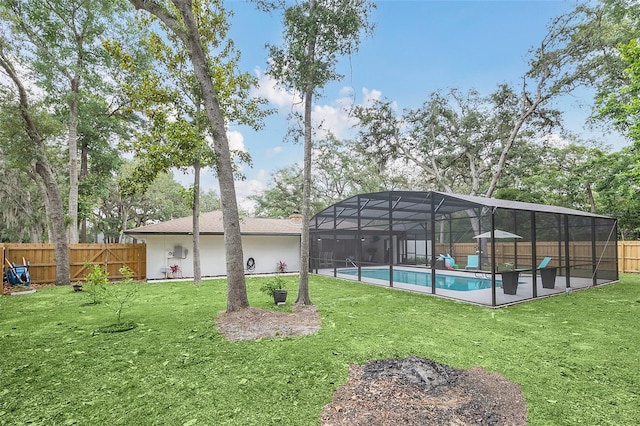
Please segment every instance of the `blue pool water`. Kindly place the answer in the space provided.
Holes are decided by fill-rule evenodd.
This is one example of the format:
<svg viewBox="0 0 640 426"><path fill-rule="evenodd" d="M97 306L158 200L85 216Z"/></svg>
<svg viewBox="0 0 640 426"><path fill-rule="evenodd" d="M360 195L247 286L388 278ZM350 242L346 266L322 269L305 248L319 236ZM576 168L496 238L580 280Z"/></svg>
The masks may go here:
<svg viewBox="0 0 640 426"><path fill-rule="evenodd" d="M471 276L456 276L441 274L436 274L436 288L458 291L470 291L491 288L491 280L486 278ZM393 270L393 281L399 283L418 285L427 287L431 287L431 273L424 271ZM378 269L362 269L361 273L361 277L389 281L389 268L380 268ZM358 275L358 269L354 268L342 269L338 271L339 273L356 276ZM501 286L501 281L496 280L496 286Z"/></svg>

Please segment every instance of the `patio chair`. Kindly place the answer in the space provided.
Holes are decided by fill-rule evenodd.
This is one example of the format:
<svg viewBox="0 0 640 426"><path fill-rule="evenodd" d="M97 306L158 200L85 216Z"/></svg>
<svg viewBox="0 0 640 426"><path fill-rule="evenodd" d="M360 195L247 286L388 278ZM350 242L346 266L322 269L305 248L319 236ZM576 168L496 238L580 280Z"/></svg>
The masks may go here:
<svg viewBox="0 0 640 426"><path fill-rule="evenodd" d="M544 257L543 259L538 266L537 269L542 269L546 267L550 262L552 258L550 257Z"/></svg>
<svg viewBox="0 0 640 426"><path fill-rule="evenodd" d="M477 255L468 255L467 258L467 263L465 267L465 269L479 269L479 256Z"/></svg>

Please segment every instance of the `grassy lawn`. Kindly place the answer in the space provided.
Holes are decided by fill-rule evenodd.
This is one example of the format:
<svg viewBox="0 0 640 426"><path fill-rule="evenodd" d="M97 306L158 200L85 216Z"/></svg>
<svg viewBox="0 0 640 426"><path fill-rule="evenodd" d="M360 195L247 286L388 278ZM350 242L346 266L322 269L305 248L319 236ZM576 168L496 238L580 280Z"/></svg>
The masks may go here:
<svg viewBox="0 0 640 426"><path fill-rule="evenodd" d="M269 424L314 425L322 407L331 400L333 391L347 380L347 365L392 357L420 356L461 369L476 365L498 372L521 385L528 404L530 425L637 425L640 403L640 276L623 275L621 283L496 310L425 296L321 277L311 277L311 296L322 317L322 330L313 336L245 342L226 342L216 331L212 318L226 307L225 281L211 280L198 287L184 282L140 284L135 302L123 311L123 320L137 323L135 330L119 333L93 333L97 329L115 322L115 314L105 306L87 304L88 298L67 288L43 289L32 295L0 298L0 425L108 425L265 425ZM264 277L247 280L251 305L270 308L274 304L259 289ZM296 294L290 291L288 305Z"/></svg>

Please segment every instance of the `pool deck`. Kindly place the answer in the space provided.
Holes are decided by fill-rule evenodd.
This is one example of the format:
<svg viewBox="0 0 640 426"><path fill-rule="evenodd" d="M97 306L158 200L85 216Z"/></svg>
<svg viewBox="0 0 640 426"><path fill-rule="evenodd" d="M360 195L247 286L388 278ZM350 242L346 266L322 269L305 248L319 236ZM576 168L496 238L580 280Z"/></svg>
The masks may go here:
<svg viewBox="0 0 640 426"><path fill-rule="evenodd" d="M485 306L492 307L492 288L484 289L461 291L437 288L434 295L431 291L431 287L393 282L393 288L402 290L415 292L447 298ZM496 307L504 306L529 300L533 300L533 278L532 271L520 271L517 290L515 295L505 294L501 287L496 287L495 291L496 297ZM589 288L592 284L592 280L588 278L580 278L570 277L570 288L566 288L566 276L556 276L554 288L550 289L542 287L542 282L539 272L537 278L537 298L547 297L567 293L571 291ZM436 274L451 276L486 278L491 279L491 273L486 271L452 270L436 270ZM384 280L369 278L363 276L360 282L386 287L390 287L388 280ZM399 265L393 265L395 270L430 272L430 268L426 271L424 267L419 267ZM350 268L337 268L336 278L352 281L357 281L357 276L340 273L340 269L354 269ZM334 268L319 269L317 273L324 276L334 276ZM363 267L361 270L387 268L389 266L375 266L373 267ZM496 273L496 280L500 281L500 275Z"/></svg>

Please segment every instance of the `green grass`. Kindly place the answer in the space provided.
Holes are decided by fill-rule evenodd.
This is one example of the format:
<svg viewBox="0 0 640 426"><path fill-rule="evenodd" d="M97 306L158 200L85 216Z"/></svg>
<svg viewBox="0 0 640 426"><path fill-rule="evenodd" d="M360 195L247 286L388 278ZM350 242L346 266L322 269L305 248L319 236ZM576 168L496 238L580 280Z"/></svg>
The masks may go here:
<svg viewBox="0 0 640 426"><path fill-rule="evenodd" d="M212 318L227 305L224 280L207 281L200 286L182 282L141 284L135 301L123 311L122 321L135 321L135 329L119 333L97 333L93 331L115 322L115 315L106 306L85 304L89 299L68 287L43 289L29 296L0 296L0 425L95 425L227 425L315 425L321 408L331 400L333 391L347 380L347 365L377 359L417 355L461 369L477 365L496 371L521 385L528 404L530 425L636 425L640 403L640 276L624 275L621 283L495 310L425 296L315 276L310 279L311 296L322 317L322 328L315 336L243 342L226 342L216 331ZM264 278L248 279L249 298L253 306L271 308L273 301L259 291ZM290 284L289 306L295 295Z"/></svg>

